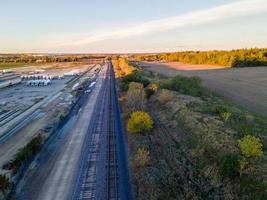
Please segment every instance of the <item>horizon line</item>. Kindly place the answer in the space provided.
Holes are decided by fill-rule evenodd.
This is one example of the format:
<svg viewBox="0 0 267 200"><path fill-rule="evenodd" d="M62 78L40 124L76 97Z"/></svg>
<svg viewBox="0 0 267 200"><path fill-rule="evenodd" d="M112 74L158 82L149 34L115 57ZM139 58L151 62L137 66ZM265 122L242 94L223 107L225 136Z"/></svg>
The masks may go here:
<svg viewBox="0 0 267 200"><path fill-rule="evenodd" d="M6 55L25 54L42 54L46 55L50 54L55 55L82 55L86 54L97 55L115 55L120 54L118 55L133 54L155 54L170 53L189 52L199 52L218 51L229 51L240 50L259 49L266 49L267 51L267 46L265 47L252 47L240 48L222 49L217 49L199 50L183 50L171 51L173 50L167 51L162 51L148 52L150 51L144 52L104 52L90 52L92 53L86 52L59 52L55 53L51 52L24 52L8 53L4 53L0 52L0 55Z"/></svg>

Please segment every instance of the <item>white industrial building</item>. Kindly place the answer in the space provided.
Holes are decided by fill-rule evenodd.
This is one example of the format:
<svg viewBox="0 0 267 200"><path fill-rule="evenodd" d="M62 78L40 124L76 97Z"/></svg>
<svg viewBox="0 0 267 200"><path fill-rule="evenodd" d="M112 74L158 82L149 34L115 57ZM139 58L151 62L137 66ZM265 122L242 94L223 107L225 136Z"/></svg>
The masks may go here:
<svg viewBox="0 0 267 200"><path fill-rule="evenodd" d="M26 82L26 85L29 86L47 86L51 84L51 80L47 79L41 79L39 80L30 80Z"/></svg>
<svg viewBox="0 0 267 200"><path fill-rule="evenodd" d="M22 81L33 80L50 80L57 79L61 79L64 77L59 75L54 75L38 74L34 74L32 75L22 75L21 77Z"/></svg>
<svg viewBox="0 0 267 200"><path fill-rule="evenodd" d="M54 77L47 75L22 75L21 78L23 81L30 80L50 80Z"/></svg>

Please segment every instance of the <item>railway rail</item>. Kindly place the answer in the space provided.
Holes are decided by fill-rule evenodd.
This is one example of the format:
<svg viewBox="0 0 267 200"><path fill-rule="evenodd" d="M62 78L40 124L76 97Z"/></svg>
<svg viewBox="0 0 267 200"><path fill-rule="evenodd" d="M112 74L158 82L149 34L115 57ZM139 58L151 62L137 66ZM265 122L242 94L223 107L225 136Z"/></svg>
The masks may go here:
<svg viewBox="0 0 267 200"><path fill-rule="evenodd" d="M81 161L80 165L81 167L77 173L77 177L76 184L72 199L75 200L100 200L104 199L109 200L132 200L132 192L127 161L127 154L124 141L120 119L114 75L112 63L108 62L108 68L107 68L105 80L98 98L98 103L94 111L95 115L89 127L86 142L84 143L83 152L81 156Z"/></svg>

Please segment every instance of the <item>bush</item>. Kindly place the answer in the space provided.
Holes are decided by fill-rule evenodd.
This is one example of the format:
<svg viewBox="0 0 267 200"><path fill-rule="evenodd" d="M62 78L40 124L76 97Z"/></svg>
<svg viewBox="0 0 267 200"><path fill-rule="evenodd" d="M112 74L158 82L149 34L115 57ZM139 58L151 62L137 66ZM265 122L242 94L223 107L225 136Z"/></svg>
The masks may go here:
<svg viewBox="0 0 267 200"><path fill-rule="evenodd" d="M222 120L226 122L227 121L228 121L232 114L233 113L228 112L224 112L220 114L220 116L222 119Z"/></svg>
<svg viewBox="0 0 267 200"><path fill-rule="evenodd" d="M201 83L201 79L198 77L189 77L177 76L173 78L168 82L164 84L163 84L162 88L163 88L176 91L184 94L199 97L203 97L208 96L210 95L207 89L203 87Z"/></svg>
<svg viewBox="0 0 267 200"><path fill-rule="evenodd" d="M145 91L147 99L148 99L154 94L154 90L149 88L145 88Z"/></svg>
<svg viewBox="0 0 267 200"><path fill-rule="evenodd" d="M259 179L255 179L254 177L247 176L243 176L241 181L239 194L239 198L237 199L258 200L265 200L267 199L267 195L266 186L262 180L258 178Z"/></svg>
<svg viewBox="0 0 267 200"><path fill-rule="evenodd" d="M251 157L257 157L263 154L262 146L263 148L263 146L260 140L260 139L250 135L248 135L242 138L243 139L238 140L239 146L243 155L248 158Z"/></svg>
<svg viewBox="0 0 267 200"><path fill-rule="evenodd" d="M140 83L132 82L129 84L129 88L126 95L126 104L127 108L131 111L143 110L145 106L145 97L146 95L142 84Z"/></svg>
<svg viewBox="0 0 267 200"><path fill-rule="evenodd" d="M151 118L148 113L139 111L132 113L130 118L127 124L127 131L131 133L142 133L150 131L153 127L153 122Z"/></svg>
<svg viewBox="0 0 267 200"><path fill-rule="evenodd" d="M228 108L226 106L222 105L218 105L214 108L214 112L219 115L222 113L227 112L229 112Z"/></svg>
<svg viewBox="0 0 267 200"><path fill-rule="evenodd" d="M157 83L152 83L148 85L145 89L146 94L148 99L157 91L159 86L158 85Z"/></svg>
<svg viewBox="0 0 267 200"><path fill-rule="evenodd" d="M120 86L122 91L127 91L129 87L129 85L131 82L135 82L142 83L144 87L148 86L150 82L148 81L150 80L145 79L141 74L139 71L136 70L134 71L130 74L122 78Z"/></svg>
<svg viewBox="0 0 267 200"><path fill-rule="evenodd" d="M133 162L134 166L139 167L144 167L148 165L150 161L150 154L148 150L144 148L139 148L135 154L133 158Z"/></svg>
<svg viewBox="0 0 267 200"><path fill-rule="evenodd" d="M10 189L11 185L11 184L8 177L4 175L0 175L0 191L3 192L1 193L5 195L8 190Z"/></svg>
<svg viewBox="0 0 267 200"><path fill-rule="evenodd" d="M215 107L214 112L219 115L222 120L226 122L226 121L230 120L229 119L232 115L232 114L227 107L222 105L219 105Z"/></svg>
<svg viewBox="0 0 267 200"><path fill-rule="evenodd" d="M165 89L162 89L159 94L158 99L158 100L161 104L165 104L171 100L172 99L172 95L171 92Z"/></svg>
<svg viewBox="0 0 267 200"><path fill-rule="evenodd" d="M227 177L235 177L239 175L240 164L239 159L239 155L236 153L228 152L219 157L218 165L219 167L219 171L222 176Z"/></svg>
<svg viewBox="0 0 267 200"><path fill-rule="evenodd" d="M158 90L159 86L157 83L152 83L148 85L148 88L154 91L155 92Z"/></svg>

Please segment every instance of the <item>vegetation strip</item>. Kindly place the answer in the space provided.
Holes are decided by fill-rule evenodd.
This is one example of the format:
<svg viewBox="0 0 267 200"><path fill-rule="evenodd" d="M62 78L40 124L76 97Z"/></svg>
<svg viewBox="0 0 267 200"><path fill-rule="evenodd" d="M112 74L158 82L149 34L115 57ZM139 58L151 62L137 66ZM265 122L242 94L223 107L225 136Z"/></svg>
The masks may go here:
<svg viewBox="0 0 267 200"><path fill-rule="evenodd" d="M158 60L171 61L175 61L184 63L189 64L205 64L216 65L236 67L244 67L263 66L267 66L267 49L265 48L261 49L256 48L252 49L242 49L227 51L216 51L218 50L210 51L190 51L171 53L166 53L147 55L139 55L135 56L137 61L145 61L143 60L152 61Z"/></svg>
<svg viewBox="0 0 267 200"><path fill-rule="evenodd" d="M252 113L238 106L225 101L203 87L199 78L178 76L171 79L165 79L151 72L144 71L138 66L134 66L124 59L116 74L121 74L121 70L130 68L131 72L117 77L121 87L121 97L122 115L127 128L131 163L135 188L136 199L195 199L212 199L216 198L223 199L267 199L266 186L267 181L266 172L267 161L265 148L267 144L266 134L267 130L267 119L262 116ZM161 128L163 123L165 128Z"/></svg>

